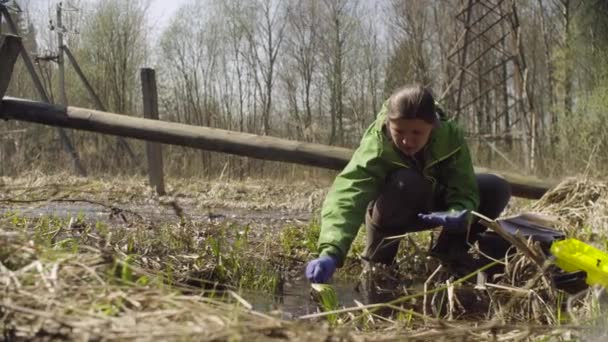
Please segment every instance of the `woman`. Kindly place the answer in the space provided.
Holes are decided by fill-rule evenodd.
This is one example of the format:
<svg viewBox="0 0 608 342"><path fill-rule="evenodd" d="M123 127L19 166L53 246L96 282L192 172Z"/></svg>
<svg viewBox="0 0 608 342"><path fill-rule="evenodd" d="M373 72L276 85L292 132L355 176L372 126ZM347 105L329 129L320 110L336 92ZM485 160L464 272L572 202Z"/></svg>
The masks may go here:
<svg viewBox="0 0 608 342"><path fill-rule="evenodd" d="M367 242L363 258L370 261L391 265L396 255L399 245L383 238L440 226L444 228L431 253L437 256L452 255L453 248L467 250L467 242L473 242L485 228L472 220L470 212L474 210L493 219L498 217L508 202L511 194L510 185L500 177L487 174L475 175L469 151L462 129L442 116L429 89L417 85L399 88L383 106L375 121L366 131L357 150L348 164L335 180L323 204L322 212L321 231L318 244L320 256L307 264L305 275L311 282L324 283L330 279L336 268L342 266L346 255L364 218L367 232Z"/></svg>

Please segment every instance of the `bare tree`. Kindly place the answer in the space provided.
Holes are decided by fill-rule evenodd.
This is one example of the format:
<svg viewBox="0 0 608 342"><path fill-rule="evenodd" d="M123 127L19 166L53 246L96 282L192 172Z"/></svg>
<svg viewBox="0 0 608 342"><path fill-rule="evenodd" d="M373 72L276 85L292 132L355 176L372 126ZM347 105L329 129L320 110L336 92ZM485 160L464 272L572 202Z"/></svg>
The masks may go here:
<svg viewBox="0 0 608 342"><path fill-rule="evenodd" d="M172 85L182 101L177 104L178 110L184 122L200 125L213 126L218 119L219 113L219 102L217 98L220 59L219 55L222 50L221 35L215 18L210 13L206 3L192 2L180 8L161 38L162 59L166 67L168 76L173 80Z"/></svg>
<svg viewBox="0 0 608 342"><path fill-rule="evenodd" d="M563 96L564 106L564 111L567 115L572 113L573 105L573 68L572 61L574 60L573 55L573 48L572 44L573 40L573 24L572 15L574 4L574 2L570 0L560 0L563 25L564 29L563 34L564 49L566 56L564 60L564 77L563 82L564 92Z"/></svg>
<svg viewBox="0 0 608 342"><path fill-rule="evenodd" d="M229 125L223 116L220 95L222 91L219 79L222 78L222 54L224 47L221 27L213 9L208 2L193 1L183 5L172 19L167 29L163 32L160 43L162 60L165 70L164 75L171 80L168 86L170 91L177 100L173 104L178 119L183 122L203 126L214 127L222 123ZM206 173L211 171L213 166L211 154L201 151L200 154L202 166Z"/></svg>
<svg viewBox="0 0 608 342"><path fill-rule="evenodd" d="M224 76L225 82L230 82L230 85L225 85L230 89L234 89L230 93L236 92L236 96L238 119L238 128L241 132L245 130L246 104L248 76L246 59L247 43L247 32L246 28L250 25L245 25L239 13L247 13L247 5L240 1L220 1L220 12L225 19L224 31L229 45L226 49L224 64Z"/></svg>
<svg viewBox="0 0 608 342"><path fill-rule="evenodd" d="M376 24L378 21L376 17L368 14L360 19L356 34L354 49L352 56L348 73L352 75L351 89L347 95L348 101L347 100L348 108L353 112L353 119L356 124L356 135L361 135L374 118L379 109L383 96L382 92L383 88L381 75L385 69L385 59L381 51L385 45L380 36L380 30ZM354 142L358 140L356 136Z"/></svg>
<svg viewBox="0 0 608 342"><path fill-rule="evenodd" d="M108 109L120 113L134 113L136 108L139 104L135 101L139 93L138 70L142 65L146 58L148 51L147 43L146 12L148 0L127 1L123 0L109 0L93 4L87 13L87 19L81 32L81 44L77 50L72 49L74 53L82 63L87 75L91 76L93 87L98 90L103 103L107 105Z"/></svg>
<svg viewBox="0 0 608 342"><path fill-rule="evenodd" d="M392 25L392 35L395 39L393 43L399 52L400 60L409 72L404 73L405 77L409 77L409 83L414 81L427 85L431 85L433 78L431 70L431 58L429 42L431 37L434 33L431 27L432 14L427 3L414 0L392 0L390 11L393 15L389 19Z"/></svg>
<svg viewBox="0 0 608 342"><path fill-rule="evenodd" d="M307 2L295 1L288 11L288 27L287 54L292 62L295 70L295 75L290 77L286 74L287 91L291 106L291 111L294 115L297 123L299 135L307 141L314 141L314 136L312 130L313 117L312 90L314 80L318 67L319 32L320 20L320 1L316 0L306 1ZM300 103L302 108L302 113L300 116Z"/></svg>
<svg viewBox="0 0 608 342"><path fill-rule="evenodd" d="M328 140L330 144L342 144L344 141L344 117L345 113L344 100L346 87L346 83L348 79L345 69L345 64L347 56L352 45L350 45L353 31L356 26L356 13L358 6L358 1L336 0L323 0L325 7L324 15L325 33L322 40L322 51L325 62L323 64L323 73L329 89L329 106L331 125L330 135Z"/></svg>
<svg viewBox="0 0 608 342"><path fill-rule="evenodd" d="M277 60L284 36L284 32L286 23L285 18L285 7L282 1L275 0L256 0L253 5L248 9L256 11L248 13L241 13L238 18L241 23L249 43L248 63L256 76L254 79L261 106L262 126L262 133L267 136L270 132L270 121L273 99L273 88L276 75ZM251 25L244 20L243 15L254 16L255 22Z"/></svg>

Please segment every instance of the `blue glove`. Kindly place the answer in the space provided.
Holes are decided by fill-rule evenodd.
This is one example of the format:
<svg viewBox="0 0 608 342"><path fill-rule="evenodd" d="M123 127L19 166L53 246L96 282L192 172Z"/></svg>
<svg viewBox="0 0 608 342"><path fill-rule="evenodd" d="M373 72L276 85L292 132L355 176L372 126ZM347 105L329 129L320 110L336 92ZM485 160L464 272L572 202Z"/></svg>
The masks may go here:
<svg viewBox="0 0 608 342"><path fill-rule="evenodd" d="M313 283L327 283L335 271L337 266L337 260L330 256L322 256L318 258L313 260L308 263L306 267L305 274L309 281Z"/></svg>
<svg viewBox="0 0 608 342"><path fill-rule="evenodd" d="M426 214L419 213L418 218L425 224L437 226L443 226L446 230L454 232L465 232L468 228L470 219L469 210L463 210L461 211L455 211L433 212Z"/></svg>

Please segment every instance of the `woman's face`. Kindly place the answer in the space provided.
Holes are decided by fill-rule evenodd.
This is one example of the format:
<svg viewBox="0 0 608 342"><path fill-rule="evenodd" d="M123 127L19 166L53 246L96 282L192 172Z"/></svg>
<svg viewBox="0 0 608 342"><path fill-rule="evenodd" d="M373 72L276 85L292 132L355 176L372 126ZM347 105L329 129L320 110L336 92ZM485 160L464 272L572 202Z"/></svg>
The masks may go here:
<svg viewBox="0 0 608 342"><path fill-rule="evenodd" d="M393 142L401 152L408 156L412 156L424 148L428 141L433 128L433 125L426 122L420 119L397 119L395 120L388 120L389 131Z"/></svg>

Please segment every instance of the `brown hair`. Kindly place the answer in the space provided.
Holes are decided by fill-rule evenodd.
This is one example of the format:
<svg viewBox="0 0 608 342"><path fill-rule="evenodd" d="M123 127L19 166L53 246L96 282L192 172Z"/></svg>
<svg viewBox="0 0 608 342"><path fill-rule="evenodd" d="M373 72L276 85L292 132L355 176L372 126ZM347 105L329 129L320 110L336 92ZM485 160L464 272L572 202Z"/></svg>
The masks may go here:
<svg viewBox="0 0 608 342"><path fill-rule="evenodd" d="M432 94L430 90L420 85L414 85L400 88L391 95L388 102L388 111L387 116L389 120L404 119L420 119L431 124L435 124L438 120L437 115L435 112L435 102Z"/></svg>

